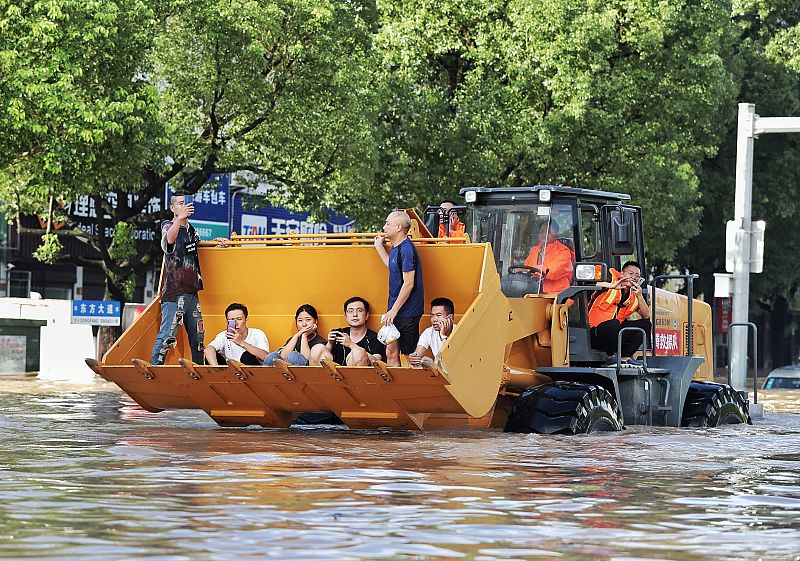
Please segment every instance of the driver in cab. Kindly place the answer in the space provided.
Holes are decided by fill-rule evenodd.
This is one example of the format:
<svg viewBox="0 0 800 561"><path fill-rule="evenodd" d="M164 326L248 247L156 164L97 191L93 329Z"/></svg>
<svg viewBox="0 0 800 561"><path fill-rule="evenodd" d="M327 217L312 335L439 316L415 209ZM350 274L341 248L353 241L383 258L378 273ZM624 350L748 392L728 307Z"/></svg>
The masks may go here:
<svg viewBox="0 0 800 561"><path fill-rule="evenodd" d="M523 264L537 270L533 273L542 278L542 292L548 294L556 294L567 288L572 284L575 255L571 249L557 239L558 231L556 224L548 221L540 224L538 234L539 243L532 248Z"/></svg>

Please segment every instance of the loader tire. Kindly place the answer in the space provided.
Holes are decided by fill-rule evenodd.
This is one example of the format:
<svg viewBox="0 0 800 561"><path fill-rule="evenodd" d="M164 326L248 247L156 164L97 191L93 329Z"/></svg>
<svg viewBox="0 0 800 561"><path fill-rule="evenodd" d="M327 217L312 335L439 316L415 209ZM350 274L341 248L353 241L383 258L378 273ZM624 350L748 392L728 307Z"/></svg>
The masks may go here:
<svg viewBox="0 0 800 561"><path fill-rule="evenodd" d="M740 394L728 385L709 382L700 382L692 381L688 390L681 421L681 427L715 427L720 425L745 423L752 424L747 404Z"/></svg>
<svg viewBox="0 0 800 561"><path fill-rule="evenodd" d="M504 432L572 435L604 431L618 431L624 428L621 413L614 397L604 388L597 385L572 382L551 382L526 389L518 398L509 415Z"/></svg>

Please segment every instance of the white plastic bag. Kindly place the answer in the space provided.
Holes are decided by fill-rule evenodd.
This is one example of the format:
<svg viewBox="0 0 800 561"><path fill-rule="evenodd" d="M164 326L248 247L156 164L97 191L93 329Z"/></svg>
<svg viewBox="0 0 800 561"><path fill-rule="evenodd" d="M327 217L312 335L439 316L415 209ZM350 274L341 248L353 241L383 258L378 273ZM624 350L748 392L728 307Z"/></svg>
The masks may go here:
<svg viewBox="0 0 800 561"><path fill-rule="evenodd" d="M398 340L400 336L399 330L392 324L383 326L378 332L377 335L378 340L383 344L388 345Z"/></svg>

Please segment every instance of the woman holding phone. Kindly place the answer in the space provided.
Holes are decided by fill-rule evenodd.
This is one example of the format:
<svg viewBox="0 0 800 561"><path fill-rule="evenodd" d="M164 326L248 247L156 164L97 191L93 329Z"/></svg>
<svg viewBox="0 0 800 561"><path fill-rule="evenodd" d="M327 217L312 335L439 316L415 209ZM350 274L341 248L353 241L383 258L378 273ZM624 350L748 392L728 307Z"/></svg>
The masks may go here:
<svg viewBox="0 0 800 561"><path fill-rule="evenodd" d="M317 333L318 314L316 309L311 304L304 304L297 309L295 316L296 332L286 342L284 346L266 356L263 365L272 366L275 359L279 358L292 365L299 366L309 366L312 350L319 345L325 346L327 341Z"/></svg>

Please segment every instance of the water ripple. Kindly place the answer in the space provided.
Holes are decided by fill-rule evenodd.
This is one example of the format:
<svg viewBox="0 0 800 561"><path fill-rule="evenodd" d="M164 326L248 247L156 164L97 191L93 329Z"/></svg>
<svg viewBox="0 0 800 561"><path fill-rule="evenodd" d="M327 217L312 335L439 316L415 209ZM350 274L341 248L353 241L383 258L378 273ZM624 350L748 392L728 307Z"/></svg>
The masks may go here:
<svg viewBox="0 0 800 561"><path fill-rule="evenodd" d="M116 391L42 391L30 380L31 390L0 393L0 557L23 559L140 559L172 561L230 560L246 557L287 560L460 559L511 561L518 559L712 560L767 559L797 561L800 545L800 417L785 408L800 409L800 401L781 396L780 404L754 425L699 430L635 428L617 434L571 438L477 432L420 433L307 428L283 430L221 430L201 412L146 413Z"/></svg>

